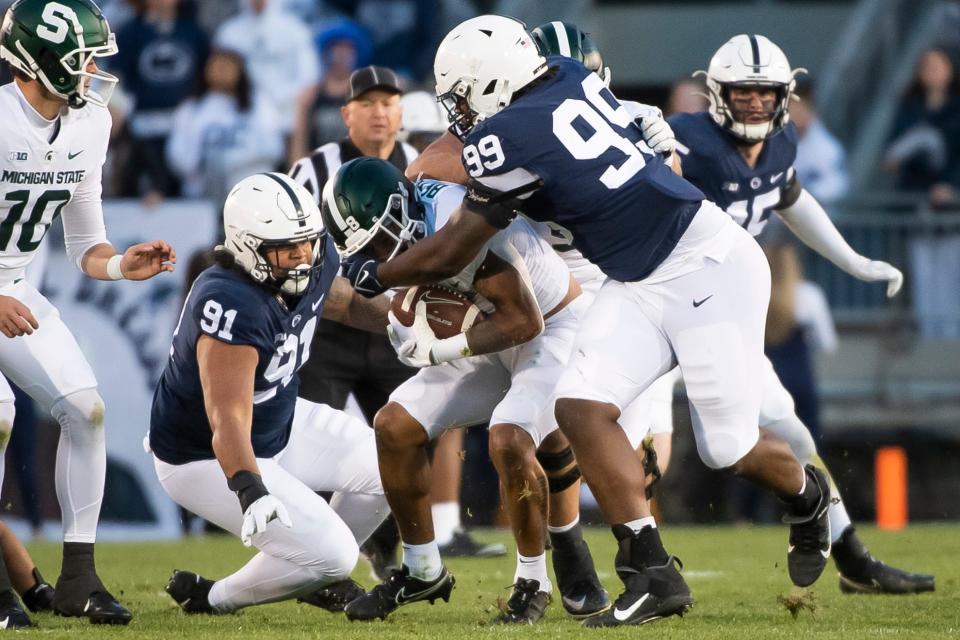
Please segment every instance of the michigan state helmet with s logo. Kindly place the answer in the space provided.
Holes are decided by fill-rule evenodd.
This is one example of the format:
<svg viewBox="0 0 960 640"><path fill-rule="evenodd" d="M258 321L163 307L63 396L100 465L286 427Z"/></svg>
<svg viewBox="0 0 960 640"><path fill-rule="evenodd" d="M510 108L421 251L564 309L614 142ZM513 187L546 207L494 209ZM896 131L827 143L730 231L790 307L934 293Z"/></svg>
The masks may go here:
<svg viewBox="0 0 960 640"><path fill-rule="evenodd" d="M79 108L88 102L105 107L118 78L101 70L88 71L93 58L114 55L117 51L115 37L98 6L91 0L16 0L7 11L0 29L0 57L21 73L40 82L47 90L66 101L69 106Z"/></svg>
<svg viewBox="0 0 960 640"><path fill-rule="evenodd" d="M342 258L346 258L367 247L366 252L382 260L393 258L410 242L414 242L423 236L424 224L413 186L398 168L384 160L372 157L361 157L343 164L332 179L328 180L323 190L321 212L325 226L333 238Z"/></svg>
<svg viewBox="0 0 960 640"><path fill-rule="evenodd" d="M610 87L611 75L609 67L605 67L600 51L588 33L581 31L577 25L569 22L555 21L539 25L531 31L531 36L543 56L559 55L580 61L586 67L600 76L606 86Z"/></svg>

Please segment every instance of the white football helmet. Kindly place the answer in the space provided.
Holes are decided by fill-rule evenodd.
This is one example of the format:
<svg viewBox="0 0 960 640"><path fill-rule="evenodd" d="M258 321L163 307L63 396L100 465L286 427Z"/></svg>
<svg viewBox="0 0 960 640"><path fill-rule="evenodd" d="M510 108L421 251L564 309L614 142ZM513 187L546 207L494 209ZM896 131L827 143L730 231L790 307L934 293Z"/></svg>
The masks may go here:
<svg viewBox="0 0 960 640"><path fill-rule="evenodd" d="M446 131L449 125L446 113L444 109L437 100L436 96L424 91L416 91L403 95L400 100L402 113L400 136L404 138L412 134L421 133L442 133Z"/></svg>
<svg viewBox="0 0 960 640"><path fill-rule="evenodd" d="M300 295L307 290L312 276L322 268L326 233L318 207L312 195L304 188L282 173L258 173L243 179L230 190L224 205L223 214L225 241L219 248L231 254L235 263L259 283L272 284L285 294ZM309 240L313 244L311 264L301 264L287 271L283 278L275 277L273 268L266 258L266 251L272 246L286 245Z"/></svg>
<svg viewBox="0 0 960 640"><path fill-rule="evenodd" d="M449 32L438 47L434 65L437 95L448 114L454 133L463 136L478 122L497 113L509 105L514 94L534 80L547 70L546 59L541 55L522 22L505 16L485 15L466 20Z"/></svg>
<svg viewBox="0 0 960 640"><path fill-rule="evenodd" d="M764 140L782 129L789 121L789 105L795 86L795 75L807 72L804 68L791 69L788 59L780 48L764 36L742 34L733 37L718 49L712 58L707 71L698 71L694 75L705 75L708 91L709 111L716 123L728 130L736 137L749 142L758 142ZM773 87L777 92L776 104L770 119L765 123L748 124L737 120L729 101L729 88L735 85Z"/></svg>

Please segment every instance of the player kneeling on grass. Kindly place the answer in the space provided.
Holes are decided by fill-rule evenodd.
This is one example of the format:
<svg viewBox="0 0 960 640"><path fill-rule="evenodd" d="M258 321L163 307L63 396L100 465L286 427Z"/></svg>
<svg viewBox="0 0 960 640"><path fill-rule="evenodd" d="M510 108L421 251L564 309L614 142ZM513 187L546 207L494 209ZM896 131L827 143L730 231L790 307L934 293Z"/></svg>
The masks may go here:
<svg viewBox="0 0 960 640"><path fill-rule="evenodd" d="M554 250L522 219L491 239L463 271L439 284L461 293L487 313L464 331L439 340L428 317L444 316L460 331L467 323L443 310L459 304L466 314L478 314L469 302L458 303L455 295L429 287L398 293L393 309L401 313L405 304L413 311L406 327L396 315L391 315L391 338L403 362L423 369L398 388L374 419L381 476L403 540L403 565L389 579L345 608L350 620L383 618L403 604L449 598L455 580L443 564L434 535L429 496L430 476L427 444L448 429L490 422L489 452L499 474L505 506L518 547L518 563L512 595L496 623L533 623L542 618L552 590L545 558L549 500L553 525L566 524L579 541L556 551L564 556L554 563L561 595L574 606L567 610L581 616L599 613L610 603L598 580L587 548L578 534L578 473L569 446L557 428L549 403L554 386L568 357L578 322L580 288ZM361 251L386 261L445 224L466 194L462 186L434 181L409 182L398 169L380 159L362 158L344 164L325 188L322 205L323 221L345 256Z"/></svg>
<svg viewBox="0 0 960 640"><path fill-rule="evenodd" d="M155 391L149 440L161 486L179 505L232 533L260 552L234 574L215 582L186 571L176 571L165 589L189 613L226 613L246 606L305 596L334 610L364 592L348 579L358 557L358 546L389 514L378 473L373 431L359 420L324 405L297 399L298 370L307 359L319 315L370 331L385 330L387 302L356 297L343 279L335 277L340 263L311 194L282 174L253 174L233 187L224 205L225 244L217 248L217 264L198 276L185 302L166 367ZM315 492L334 491L329 505Z"/></svg>

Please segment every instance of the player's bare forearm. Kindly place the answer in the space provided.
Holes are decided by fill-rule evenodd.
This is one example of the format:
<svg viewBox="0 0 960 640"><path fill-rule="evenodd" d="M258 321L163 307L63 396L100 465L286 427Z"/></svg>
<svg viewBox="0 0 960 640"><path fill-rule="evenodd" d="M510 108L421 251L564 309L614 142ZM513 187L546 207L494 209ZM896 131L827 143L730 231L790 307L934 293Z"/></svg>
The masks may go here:
<svg viewBox="0 0 960 640"><path fill-rule="evenodd" d="M495 311L466 331L467 343L473 354L495 353L530 341L543 330L543 318L535 297L518 270L491 252L481 266L474 284L476 291L493 304Z"/></svg>
<svg viewBox="0 0 960 640"><path fill-rule="evenodd" d="M378 266L377 277L385 288L430 284L452 277L464 269L477 254L486 242L499 230L490 224L480 215L466 210L461 206L452 215L450 221L434 234L421 240L391 260Z"/></svg>
<svg viewBox="0 0 960 640"><path fill-rule="evenodd" d="M212 431L212 449L227 479L241 471L259 472L251 441L254 377L259 357L255 348L247 345L229 345L204 335L197 341L197 359L206 412Z"/></svg>
<svg viewBox="0 0 960 640"><path fill-rule="evenodd" d="M461 184L467 184L468 176L461 161L461 156L463 144L458 138L448 131L426 148L408 167L405 173L408 179L415 180L421 176Z"/></svg>
<svg viewBox="0 0 960 640"><path fill-rule="evenodd" d="M144 280L164 272L173 271L176 260L176 252L169 244L161 240L134 244L121 255L119 265L115 266L115 273L111 273L110 261L118 255L112 244L106 243L97 244L86 251L81 262L81 268L88 276L101 280L127 279L132 280Z"/></svg>
<svg viewBox="0 0 960 640"><path fill-rule="evenodd" d="M368 299L355 293L346 279L338 276L333 281L323 312L323 317L359 329L375 333L386 334L386 327L388 323L387 313L390 309L390 302L384 294Z"/></svg>
<svg viewBox="0 0 960 640"><path fill-rule="evenodd" d="M107 270L107 262L117 253L110 243L104 243L96 245L88 250L84 255L82 262L82 270L90 277L101 280L111 280Z"/></svg>

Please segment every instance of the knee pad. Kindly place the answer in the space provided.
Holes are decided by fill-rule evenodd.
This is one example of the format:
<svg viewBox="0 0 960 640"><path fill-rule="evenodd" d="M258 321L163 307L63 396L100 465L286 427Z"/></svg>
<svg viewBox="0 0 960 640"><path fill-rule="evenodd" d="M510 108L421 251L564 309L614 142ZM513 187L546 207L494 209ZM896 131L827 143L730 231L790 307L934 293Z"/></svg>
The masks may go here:
<svg viewBox="0 0 960 640"><path fill-rule="evenodd" d="M723 470L732 468L741 459L756 445L757 439L755 435L750 441L745 434L733 429L725 431L719 430L697 439L697 448L699 456L706 466L715 470Z"/></svg>
<svg viewBox="0 0 960 640"><path fill-rule="evenodd" d="M0 451L4 450L9 442L12 432L15 415L15 405L13 400L0 402Z"/></svg>
<svg viewBox="0 0 960 640"><path fill-rule="evenodd" d="M812 435L809 430L795 414L791 413L787 418L772 422L764 426L766 430L787 442L800 463L804 465L808 464L816 454L816 445Z"/></svg>
<svg viewBox="0 0 960 640"><path fill-rule="evenodd" d="M63 397L54 403L51 409L51 414L63 427L65 422L70 425L88 425L95 428L102 429L104 423L105 407L103 400L95 388L78 391Z"/></svg>
<svg viewBox="0 0 960 640"><path fill-rule="evenodd" d="M547 475L550 494L564 491L581 478L581 473L576 463L572 450L569 446L559 452L538 451L535 456ZM575 465L568 470L561 472L572 463Z"/></svg>

